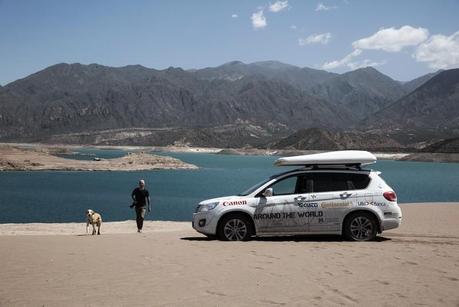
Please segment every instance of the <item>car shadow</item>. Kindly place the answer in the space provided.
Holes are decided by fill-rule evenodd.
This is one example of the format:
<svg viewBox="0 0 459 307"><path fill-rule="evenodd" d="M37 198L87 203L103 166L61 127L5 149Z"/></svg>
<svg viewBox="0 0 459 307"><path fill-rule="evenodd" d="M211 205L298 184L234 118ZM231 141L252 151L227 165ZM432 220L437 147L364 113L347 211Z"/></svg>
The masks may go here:
<svg viewBox="0 0 459 307"><path fill-rule="evenodd" d="M284 236L262 237L255 237L248 242L252 241L269 242L349 242L341 236L337 235L296 235L294 236ZM198 236L200 237L184 237L180 238L181 240L192 241L219 241L218 238L214 237ZM370 242L380 242L391 241L392 239L387 237L377 236L375 240Z"/></svg>

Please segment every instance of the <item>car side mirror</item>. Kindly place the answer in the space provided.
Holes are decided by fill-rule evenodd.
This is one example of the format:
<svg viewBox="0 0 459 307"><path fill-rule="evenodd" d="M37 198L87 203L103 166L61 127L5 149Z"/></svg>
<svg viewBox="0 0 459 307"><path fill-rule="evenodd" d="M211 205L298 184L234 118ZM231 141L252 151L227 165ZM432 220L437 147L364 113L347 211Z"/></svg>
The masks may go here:
<svg viewBox="0 0 459 307"><path fill-rule="evenodd" d="M269 197L273 196L273 190L272 188L268 188L261 194L265 197Z"/></svg>

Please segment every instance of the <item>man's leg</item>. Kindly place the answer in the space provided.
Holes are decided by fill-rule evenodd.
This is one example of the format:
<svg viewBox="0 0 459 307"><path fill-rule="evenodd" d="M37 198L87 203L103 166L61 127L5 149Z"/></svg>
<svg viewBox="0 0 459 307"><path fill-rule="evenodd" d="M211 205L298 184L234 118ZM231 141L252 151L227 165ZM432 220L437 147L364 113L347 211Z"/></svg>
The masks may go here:
<svg viewBox="0 0 459 307"><path fill-rule="evenodd" d="M143 223L145 215L146 209L144 208L136 208L136 217L137 227L139 232L141 231L143 227Z"/></svg>
<svg viewBox="0 0 459 307"><path fill-rule="evenodd" d="M137 228L139 231L141 227L140 224L141 214L140 212L141 208L137 208L136 206L135 210L136 214L136 220Z"/></svg>
<svg viewBox="0 0 459 307"><path fill-rule="evenodd" d="M146 211L146 209L145 208L141 208L140 211L140 228L138 229L142 230L143 226L144 219Z"/></svg>

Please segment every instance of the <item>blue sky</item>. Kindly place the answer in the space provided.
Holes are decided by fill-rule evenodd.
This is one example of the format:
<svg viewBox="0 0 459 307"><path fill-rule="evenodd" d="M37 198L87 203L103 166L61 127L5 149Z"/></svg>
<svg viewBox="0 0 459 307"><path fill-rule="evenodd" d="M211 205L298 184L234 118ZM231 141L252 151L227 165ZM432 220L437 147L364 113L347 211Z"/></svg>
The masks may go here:
<svg viewBox="0 0 459 307"><path fill-rule="evenodd" d="M315 0L261 1L256 0L226 1L180 1L166 0L162 1L42 0L0 0L0 84L3 85L57 63L97 63L110 66L122 66L132 64L140 64L150 68L162 69L172 66L188 69L220 65L228 61L239 60L247 63L266 60L275 60L304 67L323 69L339 73L370 65L395 79L405 81L436 70L459 67L459 1L420 0L412 1Z"/></svg>

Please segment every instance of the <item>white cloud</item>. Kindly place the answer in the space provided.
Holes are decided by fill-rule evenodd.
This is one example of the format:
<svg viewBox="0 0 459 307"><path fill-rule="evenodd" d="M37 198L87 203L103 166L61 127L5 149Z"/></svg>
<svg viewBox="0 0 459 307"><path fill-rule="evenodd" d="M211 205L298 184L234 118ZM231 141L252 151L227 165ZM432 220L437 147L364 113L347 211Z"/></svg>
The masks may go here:
<svg viewBox="0 0 459 307"><path fill-rule="evenodd" d="M359 56L362 52L363 51L359 49L355 49L354 51L347 55L343 58L341 60L337 60L329 62L324 63L322 66L323 69L333 69L344 66L348 66L352 61L355 57Z"/></svg>
<svg viewBox="0 0 459 307"><path fill-rule="evenodd" d="M263 9L260 9L260 10L252 14L251 18L253 27L256 29L260 29L266 27L267 25L266 16L265 18Z"/></svg>
<svg viewBox="0 0 459 307"><path fill-rule="evenodd" d="M269 11L276 13L281 11L288 7L288 0L284 1L277 1L269 6Z"/></svg>
<svg viewBox="0 0 459 307"><path fill-rule="evenodd" d="M361 60L359 61L355 61L355 58L359 56L362 52L363 51L359 49L355 49L355 50L340 60L337 60L323 64L321 68L329 70L341 67L347 67L353 70L366 67L373 66L378 66L383 65L387 62L385 61L378 62L368 59Z"/></svg>
<svg viewBox="0 0 459 307"><path fill-rule="evenodd" d="M314 34L309 36L306 38L299 38L298 41L299 45L302 46L309 44L319 44L317 43L323 44L327 44L330 40L332 36L331 33L327 33L318 34Z"/></svg>
<svg viewBox="0 0 459 307"><path fill-rule="evenodd" d="M419 45L427 39L429 35L429 31L423 27L416 28L406 25L398 29L393 27L389 28L384 28L378 31L371 36L354 41L352 44L354 51L343 58L342 59L324 63L322 66L323 69L334 69L340 67L346 67L353 69L370 66L377 66L385 64L385 61L381 62L375 62L368 59L357 61L354 59L361 54L363 50L382 50L388 52L398 52L407 47L411 47Z"/></svg>
<svg viewBox="0 0 459 307"><path fill-rule="evenodd" d="M459 30L450 36L441 35L441 34L431 36L427 41L418 46L413 56L418 62L426 62L432 69L438 69L459 68Z"/></svg>
<svg viewBox="0 0 459 307"><path fill-rule="evenodd" d="M291 25L289 28L293 30L296 30L297 28L297 26L295 25Z"/></svg>
<svg viewBox="0 0 459 307"><path fill-rule="evenodd" d="M318 3L317 7L316 7L315 11L327 11L332 9L336 9L339 7L335 6L327 6L322 3Z"/></svg>
<svg viewBox="0 0 459 307"><path fill-rule="evenodd" d="M238 14L232 14L231 17L234 18L238 18L239 17Z"/></svg>
<svg viewBox="0 0 459 307"><path fill-rule="evenodd" d="M380 66L386 64L386 61L377 62L369 59L365 59L365 60L353 62L349 62L346 66L353 70L366 67L373 66L371 67Z"/></svg>
<svg viewBox="0 0 459 307"><path fill-rule="evenodd" d="M383 28L371 36L357 40L351 45L356 49L362 49L383 50L389 52L398 52L405 47L418 45L427 39L429 35L429 31L423 27L416 28L406 25L397 29L393 27L391 28Z"/></svg>

